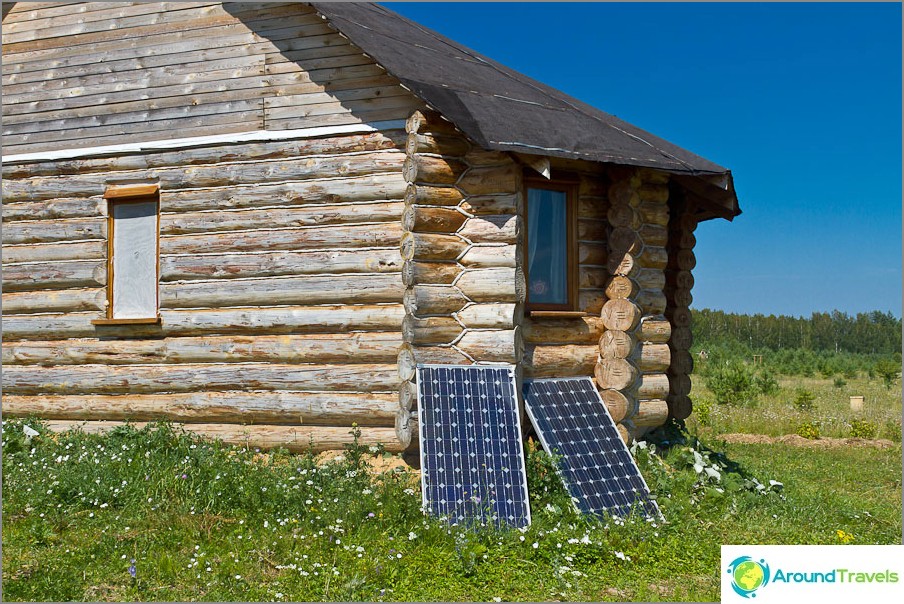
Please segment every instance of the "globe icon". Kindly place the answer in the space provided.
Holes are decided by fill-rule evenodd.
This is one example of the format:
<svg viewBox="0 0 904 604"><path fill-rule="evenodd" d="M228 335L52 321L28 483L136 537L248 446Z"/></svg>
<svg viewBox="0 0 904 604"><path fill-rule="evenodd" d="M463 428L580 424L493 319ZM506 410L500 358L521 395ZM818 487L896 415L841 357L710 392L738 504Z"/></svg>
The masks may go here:
<svg viewBox="0 0 904 604"><path fill-rule="evenodd" d="M752 560L747 560L737 565L734 571L733 576L734 582L744 590L750 592L755 590L763 584L765 576L761 565Z"/></svg>

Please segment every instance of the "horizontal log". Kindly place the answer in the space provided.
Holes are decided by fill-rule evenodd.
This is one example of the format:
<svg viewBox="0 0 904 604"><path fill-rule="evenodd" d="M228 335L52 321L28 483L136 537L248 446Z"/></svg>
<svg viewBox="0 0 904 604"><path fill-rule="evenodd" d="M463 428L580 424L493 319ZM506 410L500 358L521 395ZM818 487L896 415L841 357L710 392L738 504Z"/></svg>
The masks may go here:
<svg viewBox="0 0 904 604"><path fill-rule="evenodd" d="M627 299L631 299L635 298L639 290L639 286L635 280L621 275L616 275L609 278L605 288L606 296L610 299L616 299L620 298ZM608 275L607 271L603 268L603 274Z"/></svg>
<svg viewBox="0 0 904 604"><path fill-rule="evenodd" d="M115 365L185 363L246 363L250 362L297 363L390 363L395 361L398 348L403 344L400 331L385 332L356 332L343 334L265 335L187 337L156 339L75 339L52 341L21 341L4 343L2 347L2 360L4 365L68 365L101 364Z"/></svg>
<svg viewBox="0 0 904 604"><path fill-rule="evenodd" d="M460 131L455 127L453 123L441 116L438 112L425 109L420 109L412 112L406 120L405 128L407 133L415 133L419 132L444 134L454 136L461 135Z"/></svg>
<svg viewBox="0 0 904 604"><path fill-rule="evenodd" d="M669 233L667 227L659 225L649 224L643 224L638 231L638 235L643 241L645 245L659 246L663 247L667 245L669 238Z"/></svg>
<svg viewBox="0 0 904 604"><path fill-rule="evenodd" d="M518 214L521 206L522 199L520 193L512 194L488 195L473 195L465 198L460 205L461 209L475 216L490 215L509 215Z"/></svg>
<svg viewBox="0 0 904 604"><path fill-rule="evenodd" d="M454 284L471 300L477 302L507 302L522 303L525 299L525 285L523 272L520 267L513 268L499 267L492 268L469 269L463 272Z"/></svg>
<svg viewBox="0 0 904 604"><path fill-rule="evenodd" d="M456 287L440 285L416 285L406 289L404 293L404 305L407 313L418 316L442 314L450 314L462 309L469 301Z"/></svg>
<svg viewBox="0 0 904 604"><path fill-rule="evenodd" d="M642 319L635 334L638 340L649 342L662 343L669 342L672 332L672 326L664 317L648 316Z"/></svg>
<svg viewBox="0 0 904 604"><path fill-rule="evenodd" d="M627 299L619 298L607 301L603 307L601 315L604 325L606 329L623 331L628 332L634 329L638 324L642 315L642 310L632 301Z"/></svg>
<svg viewBox="0 0 904 604"><path fill-rule="evenodd" d="M670 235L670 244L679 249L693 249L696 244L696 238L693 233L693 232L685 230L680 230L678 231L672 231Z"/></svg>
<svg viewBox="0 0 904 604"><path fill-rule="evenodd" d="M672 270L665 270L666 284L675 287L690 290L692 290L694 283L694 278L692 272L687 270L680 271Z"/></svg>
<svg viewBox="0 0 904 604"><path fill-rule="evenodd" d="M659 315L663 313L666 307L667 303L666 297L662 290L650 289L643 289L637 293L634 301L641 309L644 315Z"/></svg>
<svg viewBox="0 0 904 604"><path fill-rule="evenodd" d="M669 341L669 344L674 350L679 351L683 350L685 351L690 349L693 343L693 334L691 328L687 326L682 326L673 328Z"/></svg>
<svg viewBox="0 0 904 604"><path fill-rule="evenodd" d="M693 297L690 290L682 288L666 287L664 293L670 304L676 306L681 306L690 307L693 301Z"/></svg>
<svg viewBox="0 0 904 604"><path fill-rule="evenodd" d="M691 271L696 265L696 258L694 252L689 249L679 249L669 256L667 261L667 265L669 269L681 271Z"/></svg>
<svg viewBox="0 0 904 604"><path fill-rule="evenodd" d="M218 187L247 184L261 184L269 182L326 178L341 175L345 177L366 176L377 173L398 171L401 167L403 154L390 151L372 153L323 156L230 164L217 164L196 166L189 170L180 167L152 169L142 172L143 179L158 181L162 191L187 188ZM102 193L106 186L107 176L103 174L78 174L64 178L52 177L41 177L3 182L3 194L5 202L36 201L65 197L92 197Z"/></svg>
<svg viewBox="0 0 904 604"><path fill-rule="evenodd" d="M698 219L690 212L685 211L678 216L671 222L670 227L671 229L692 232L698 227Z"/></svg>
<svg viewBox="0 0 904 604"><path fill-rule="evenodd" d="M600 220L605 219L609 205L606 196L597 196L579 195L577 201L577 216L582 217Z"/></svg>
<svg viewBox="0 0 904 604"><path fill-rule="evenodd" d="M432 186L424 184L408 184L405 193L404 200L407 205L446 206L452 207L458 206L464 197L462 193L456 188L452 186Z"/></svg>
<svg viewBox="0 0 904 604"><path fill-rule="evenodd" d="M490 166L511 165L511 156L504 152L487 150L476 147L473 147L464 157L465 161L472 167L481 166Z"/></svg>
<svg viewBox="0 0 904 604"><path fill-rule="evenodd" d="M406 183L399 173L379 173L353 177L347 177L334 174L329 178L274 184L247 185L168 191L160 199L161 212L181 213L209 210L247 209L263 206L296 206L310 204L321 204L377 201L402 199L406 189Z"/></svg>
<svg viewBox="0 0 904 604"><path fill-rule="evenodd" d="M459 260L460 264L468 268L508 267L513 268L521 265L521 256L516 245L494 244L480 244L478 245L472 245Z"/></svg>
<svg viewBox="0 0 904 604"><path fill-rule="evenodd" d="M462 268L458 263L452 262L423 262L411 260L403 262L401 275L403 284L408 287L420 284L451 284L461 272Z"/></svg>
<svg viewBox="0 0 904 604"><path fill-rule="evenodd" d="M640 428L654 428L663 425L667 420L669 411L667 402L662 399L638 400L637 409L631 420L635 427Z"/></svg>
<svg viewBox="0 0 904 604"><path fill-rule="evenodd" d="M102 286L106 284L106 261L84 260L82 261L65 261L41 263L20 264L4 265L2 272L2 286L3 292L15 292L42 289L46 290L72 288L82 288Z"/></svg>
<svg viewBox="0 0 904 604"><path fill-rule="evenodd" d="M526 345L522 365L525 378L553 377L592 376L598 359L598 351L596 346L588 345L532 345Z"/></svg>
<svg viewBox="0 0 904 604"><path fill-rule="evenodd" d="M629 254L610 254L607 263L607 267L611 274L633 277L640 271L644 269L652 269L661 270L666 267L668 260L668 256L665 248L652 246L648 246L643 248L642 252L637 256Z"/></svg>
<svg viewBox="0 0 904 604"><path fill-rule="evenodd" d="M161 309L161 325L97 326L91 324L91 320L105 317L100 311L93 312L37 315L33 316L13 315L3 317L3 340L30 340L96 337L154 337L211 334L286 333L344 333L348 331L398 331L404 315L404 307L400 304L348 306L336 305L309 307L286 307L243 309L179 310Z"/></svg>
<svg viewBox="0 0 904 604"><path fill-rule="evenodd" d="M608 208L606 217L608 222L614 227L637 231L643 223L640 215L631 205L618 203L614 203Z"/></svg>
<svg viewBox="0 0 904 604"><path fill-rule="evenodd" d="M456 339L462 331L461 325L453 319L448 317L436 317L418 318L407 314L402 322L402 331L404 342L414 344L450 344Z"/></svg>
<svg viewBox="0 0 904 604"><path fill-rule="evenodd" d="M404 160L403 172L406 182L414 184L451 185L456 183L461 175L467 170L467 166L464 162L450 158L444 158L422 155L408 155Z"/></svg>
<svg viewBox="0 0 904 604"><path fill-rule="evenodd" d="M466 215L454 209L442 207L434 207L412 206L408 205L405 209L402 218L402 225L405 230L422 233L428 232L437 233L455 233L467 219Z"/></svg>
<svg viewBox="0 0 904 604"><path fill-rule="evenodd" d="M491 215L489 216L478 216L468 219L458 231L458 234L473 243L500 243L517 244L521 230L521 218L516 215Z"/></svg>
<svg viewBox="0 0 904 604"><path fill-rule="evenodd" d="M692 412L692 400L686 395L670 395L667 400L669 408L669 416L675 419L682 420L690 416Z"/></svg>
<svg viewBox="0 0 904 604"><path fill-rule="evenodd" d="M386 223L377 225L341 225L287 229L229 232L220 233L167 236L160 238L160 254L232 253L243 251L259 252L281 250L324 249L375 247L386 247L397 245L402 237L401 225L397 223Z"/></svg>
<svg viewBox="0 0 904 604"><path fill-rule="evenodd" d="M668 373L669 385L669 393L675 395L689 395L691 391L692 385L691 379L688 375L683 373L678 374L672 373Z"/></svg>
<svg viewBox="0 0 904 604"><path fill-rule="evenodd" d="M163 282L181 280L208 279L239 279L255 277L269 277L312 274L375 273L397 273L403 268L398 248L393 247L388 249L319 251L297 252L285 251L250 254L246 253L232 254L164 256L160 259L160 277Z"/></svg>
<svg viewBox="0 0 904 604"><path fill-rule="evenodd" d="M516 327L511 330L467 330L454 346L478 362L500 362L516 364L522 361L524 350L524 345L520 327Z"/></svg>
<svg viewBox="0 0 904 604"><path fill-rule="evenodd" d="M609 254L605 243L582 242L578 242L578 253L577 257L579 265L585 265L606 266Z"/></svg>
<svg viewBox="0 0 904 604"><path fill-rule="evenodd" d="M624 393L614 389L607 389L600 391L600 395L613 421L618 423L624 420L630 410L633 415L633 410L634 403L626 397Z"/></svg>
<svg viewBox="0 0 904 604"><path fill-rule="evenodd" d="M465 172L457 182L457 187L467 195L488 195L520 192L521 186L521 178L520 167L512 161L510 164L501 166L481 167L471 168Z"/></svg>
<svg viewBox="0 0 904 604"><path fill-rule="evenodd" d="M321 206L303 206L284 208L270 208L255 210L211 211L160 215L160 231L162 235L171 235L241 230L280 228L295 228L313 226L397 221L403 216L404 204L400 202L347 203Z"/></svg>
<svg viewBox="0 0 904 604"><path fill-rule="evenodd" d="M24 202L16 204L4 203L2 209L2 218L4 223L26 220L39 220L102 217L105 213L106 204L101 197L93 198L58 199L41 202Z"/></svg>
<svg viewBox="0 0 904 604"><path fill-rule="evenodd" d="M395 363L387 364L293 365L289 364L247 363L239 367L233 364L184 364L131 366L125 365L92 365L44 367L12 365L4 368L3 377L4 393L29 395L42 394L57 394L126 393L131 394L200 391L217 391L243 389L264 390L333 391L362 391L367 392L394 391L399 381Z"/></svg>
<svg viewBox="0 0 904 604"><path fill-rule="evenodd" d="M179 166L195 166L213 163L291 158L304 156L341 153L356 153L394 149L405 143L405 134L397 130L390 130L381 132L266 142L215 144L187 149L155 151L150 150L133 154L48 161L25 164L9 164L3 166L3 178L17 179L40 176L59 176L73 174L143 170ZM391 183L396 194L388 196L383 193L374 199L401 198L405 190L405 183L401 173L366 176L355 180L381 187ZM342 178L337 178L333 185L344 186ZM110 74L118 79L122 74ZM321 203L328 200L312 202Z"/></svg>
<svg viewBox="0 0 904 604"><path fill-rule="evenodd" d="M605 287L609 278L608 272L602 267L593 267L579 266L578 272L579 274L579 288L584 289L601 289Z"/></svg>
<svg viewBox="0 0 904 604"><path fill-rule="evenodd" d="M634 335L623 330L607 329L602 335L599 341L599 353L602 359L630 359L638 343Z"/></svg>
<svg viewBox="0 0 904 604"><path fill-rule="evenodd" d="M598 384L601 389L612 389L626 391L631 389L638 377L639 373L637 369L631 362L624 359L602 359L596 365L594 369L594 374Z"/></svg>
<svg viewBox="0 0 904 604"><path fill-rule="evenodd" d="M249 425L196 423L183 425L186 430L199 436L219 440L226 444L265 449L284 448L293 453L316 452L331 450L340 450L356 442L360 446L382 445L387 452L395 453L404 450L393 428L368 427L360 429L360 434L356 439L350 427ZM46 427L53 432L62 432L77 430L88 433L104 433L124 425L124 422L104 421L53 420L44 423ZM130 424L137 429L144 427L143 421Z"/></svg>
<svg viewBox="0 0 904 604"><path fill-rule="evenodd" d="M404 382L413 382L415 378L415 369L418 364L459 364L466 365L472 363L462 352L451 346L429 346L405 344L399 351L398 362L400 375Z"/></svg>
<svg viewBox="0 0 904 604"><path fill-rule="evenodd" d="M579 311L594 315L600 315L603 307L607 299L603 290L588 290L582 289L579 291L577 307Z"/></svg>
<svg viewBox="0 0 904 604"><path fill-rule="evenodd" d="M597 344L604 331L603 321L598 315L573 318L541 318L533 317L525 318L523 325L523 334L526 343L539 344Z"/></svg>
<svg viewBox="0 0 904 604"><path fill-rule="evenodd" d="M107 242L102 240L71 243L61 243L30 245L3 245L2 252L2 260L5 267L8 263L31 262L50 262L74 260L102 259L106 257Z"/></svg>
<svg viewBox="0 0 904 604"><path fill-rule="evenodd" d="M437 134L420 134L413 132L408 134L406 142L406 154L413 155L420 153L428 153L456 157L464 156L470 149L471 145L466 138L460 135L456 136Z"/></svg>
<svg viewBox="0 0 904 604"><path fill-rule="evenodd" d="M405 232L401 238L400 249L403 260L451 261L456 259L467 249L468 245L463 239L455 235L427 234Z"/></svg>
<svg viewBox="0 0 904 604"><path fill-rule="evenodd" d="M668 186L664 183L657 184L651 183L647 183L640 186L637 190L638 195L643 202L650 202L659 205L663 205L668 201L669 195L669 191Z"/></svg>
<svg viewBox="0 0 904 604"><path fill-rule="evenodd" d="M671 361L668 369L670 373L681 374L692 374L694 367L694 363L693 356L686 350L672 350L671 355Z"/></svg>
<svg viewBox="0 0 904 604"><path fill-rule="evenodd" d="M105 308L107 300L107 289L88 289L41 290L7 293L2 293L2 307L4 315L13 315L37 313L74 312L101 310Z"/></svg>
<svg viewBox="0 0 904 604"><path fill-rule="evenodd" d="M524 308L522 304L510 303L475 303L468 306L455 314L459 321L470 329L497 329L510 330L522 322Z"/></svg>
<svg viewBox="0 0 904 604"><path fill-rule="evenodd" d="M607 239L607 242L612 255L629 254L638 254L642 249L644 242L637 231L629 227L621 226L612 229Z"/></svg>
<svg viewBox="0 0 904 604"><path fill-rule="evenodd" d="M669 220L669 210L668 205L664 203L650 202L645 201L640 203L637 209L643 224L656 225L656 226L667 227Z"/></svg>
<svg viewBox="0 0 904 604"><path fill-rule="evenodd" d="M14 221L4 226L2 234L2 241L5 246L10 244L41 243L102 239L106 238L106 218L75 218L73 219L41 220L35 221Z"/></svg>
<svg viewBox="0 0 904 604"><path fill-rule="evenodd" d="M577 223L577 239L580 241L586 241L601 242L606 241L609 224L604 220L598 220L578 218Z"/></svg>
<svg viewBox="0 0 904 604"><path fill-rule="evenodd" d="M403 299L404 288L398 275L390 273L375 274L311 275L295 277L167 283L160 286L160 308L208 308L238 306L302 305L341 303L357 304L399 302Z"/></svg>
<svg viewBox="0 0 904 604"><path fill-rule="evenodd" d="M664 399L668 396L670 387L670 377L664 373L641 373L634 386L635 395L638 400L649 399Z"/></svg>
<svg viewBox="0 0 904 604"><path fill-rule="evenodd" d="M176 422L199 423L218 422L231 423L327 425L393 426L398 403L395 393L314 392L262 391L257 392L225 391L156 394L5 396L2 403L4 414L14 416L37 416L43 419L149 421L164 419Z"/></svg>
<svg viewBox="0 0 904 604"><path fill-rule="evenodd" d="M666 309L665 316L669 319L673 326L673 328L682 327L689 327L692 322L692 316L690 310L685 307L673 307Z"/></svg>

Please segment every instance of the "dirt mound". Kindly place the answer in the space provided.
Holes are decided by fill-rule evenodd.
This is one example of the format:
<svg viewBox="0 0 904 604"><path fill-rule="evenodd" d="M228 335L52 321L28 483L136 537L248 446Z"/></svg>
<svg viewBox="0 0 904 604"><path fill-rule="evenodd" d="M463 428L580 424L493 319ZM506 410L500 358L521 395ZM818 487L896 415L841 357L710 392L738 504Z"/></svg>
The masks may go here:
<svg viewBox="0 0 904 604"><path fill-rule="evenodd" d="M409 471L415 474L419 474L419 471L409 465L403 458L397 456L367 455L362 459L370 468L373 474L395 471L398 467L399 471ZM324 465L344 460L346 453L343 451L326 451L317 455L315 459L317 465Z"/></svg>
<svg viewBox="0 0 904 604"><path fill-rule="evenodd" d="M728 443L745 444L771 444L778 443L796 446L814 448L870 447L883 449L895 447L894 441L883 439L841 438L823 437L816 439L808 439L798 435L792 434L775 437L757 434L733 433L731 434L723 434L715 437Z"/></svg>

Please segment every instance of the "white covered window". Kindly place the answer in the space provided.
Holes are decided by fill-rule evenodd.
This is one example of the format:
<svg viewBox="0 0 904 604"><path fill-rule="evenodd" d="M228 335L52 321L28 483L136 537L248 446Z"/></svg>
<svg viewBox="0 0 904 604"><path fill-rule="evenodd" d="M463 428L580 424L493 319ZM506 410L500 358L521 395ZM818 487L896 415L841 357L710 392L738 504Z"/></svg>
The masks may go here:
<svg viewBox="0 0 904 604"><path fill-rule="evenodd" d="M108 198L108 297L107 322L156 322L158 315L158 268L159 194L156 185L111 187L104 196Z"/></svg>

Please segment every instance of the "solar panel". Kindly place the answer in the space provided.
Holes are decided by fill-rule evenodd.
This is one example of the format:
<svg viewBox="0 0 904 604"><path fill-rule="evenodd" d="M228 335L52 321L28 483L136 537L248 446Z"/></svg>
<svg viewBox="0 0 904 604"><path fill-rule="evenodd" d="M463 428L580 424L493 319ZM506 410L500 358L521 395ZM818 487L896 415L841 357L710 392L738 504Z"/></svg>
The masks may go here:
<svg viewBox="0 0 904 604"><path fill-rule="evenodd" d="M484 522L522 527L531 524L514 368L510 366L474 366L418 365L417 380L422 489L425 506L434 515L447 518L452 523Z"/></svg>
<svg viewBox="0 0 904 604"><path fill-rule="evenodd" d="M523 391L526 410L546 452L556 456L559 472L577 509L585 513L626 516L635 508L649 517L661 518L661 514L627 447L622 440L606 407L590 377L535 379L524 383Z"/></svg>

